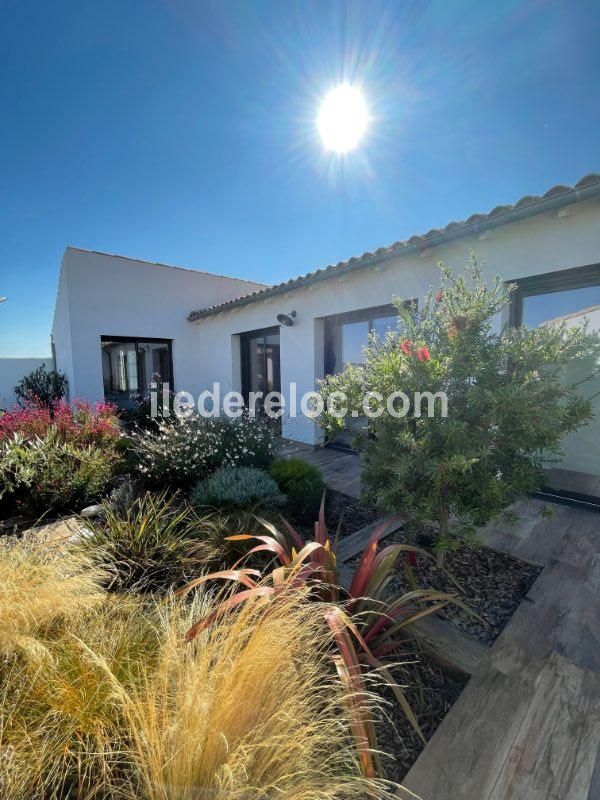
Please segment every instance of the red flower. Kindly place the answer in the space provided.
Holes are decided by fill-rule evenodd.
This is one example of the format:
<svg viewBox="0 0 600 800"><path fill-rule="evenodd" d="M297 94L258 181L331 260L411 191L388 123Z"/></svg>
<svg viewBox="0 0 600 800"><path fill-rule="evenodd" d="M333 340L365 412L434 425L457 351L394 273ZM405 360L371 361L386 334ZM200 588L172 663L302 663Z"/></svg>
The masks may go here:
<svg viewBox="0 0 600 800"><path fill-rule="evenodd" d="M442 290L438 290L435 297L436 303L440 303L443 297L443 293Z"/></svg>
<svg viewBox="0 0 600 800"><path fill-rule="evenodd" d="M400 343L400 347L406 355L411 356L412 354L412 344L411 340L407 339L406 339Z"/></svg>
<svg viewBox="0 0 600 800"><path fill-rule="evenodd" d="M416 566L417 564L417 560L416 553L411 551L406 552L407 557L407 561L410 566Z"/></svg>
<svg viewBox="0 0 600 800"><path fill-rule="evenodd" d="M417 349L417 356L420 362L421 361L426 361L430 360L430 354L428 348L425 346L423 346Z"/></svg>

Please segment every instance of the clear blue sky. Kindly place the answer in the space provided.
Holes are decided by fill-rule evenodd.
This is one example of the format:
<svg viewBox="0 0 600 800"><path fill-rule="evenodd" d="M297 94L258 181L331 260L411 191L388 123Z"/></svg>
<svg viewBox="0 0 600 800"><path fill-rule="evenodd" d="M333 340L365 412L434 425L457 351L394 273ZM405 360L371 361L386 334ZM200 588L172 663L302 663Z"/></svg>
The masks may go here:
<svg viewBox="0 0 600 800"><path fill-rule="evenodd" d="M0 308L0 355L46 355L60 259L67 244L273 282L355 255L560 183L572 183L588 171L600 171L600 8L597 2L534 0L483 2L476 0L328 2L196 0L0 0L0 294L10 298ZM374 118L369 135L359 150L344 159L324 155L314 125L320 96L343 78L361 82Z"/></svg>

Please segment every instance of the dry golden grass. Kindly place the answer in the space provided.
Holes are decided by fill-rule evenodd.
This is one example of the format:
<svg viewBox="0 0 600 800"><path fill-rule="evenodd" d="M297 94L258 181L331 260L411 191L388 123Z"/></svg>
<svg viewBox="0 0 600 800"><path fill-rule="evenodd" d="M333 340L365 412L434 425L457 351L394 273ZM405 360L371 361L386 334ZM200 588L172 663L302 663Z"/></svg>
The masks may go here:
<svg viewBox="0 0 600 800"><path fill-rule="evenodd" d="M101 595L93 573L85 585L86 562L78 573L74 562L62 584L46 563L46 574L32 555L32 573L38 593L49 605L28 600L26 609L19 618L6 588L3 595L12 615L0 625L7 632L0 675L0 796L5 800L45 800L49 798L179 800L350 800L367 796L388 797L385 787L364 780L349 729L343 691L331 665L329 635L316 608L296 592L266 606L250 602L237 614L222 617L190 645L182 637L192 621L209 611L209 601L198 596L191 605L169 598L159 604L148 598ZM24 570L28 556L16 550L14 572ZM26 577L12 582L22 599ZM26 626L28 647L22 647L20 623ZM3 574L12 574L6 563L12 557L2 554Z"/></svg>
<svg viewBox="0 0 600 800"><path fill-rule="evenodd" d="M72 553L69 549L55 543L38 544L31 541L7 541L0 543L0 657L16 649L35 645L39 642L36 633L60 620L75 617L83 611L96 607L104 598L104 593L99 587L100 573L94 569L86 558Z"/></svg>

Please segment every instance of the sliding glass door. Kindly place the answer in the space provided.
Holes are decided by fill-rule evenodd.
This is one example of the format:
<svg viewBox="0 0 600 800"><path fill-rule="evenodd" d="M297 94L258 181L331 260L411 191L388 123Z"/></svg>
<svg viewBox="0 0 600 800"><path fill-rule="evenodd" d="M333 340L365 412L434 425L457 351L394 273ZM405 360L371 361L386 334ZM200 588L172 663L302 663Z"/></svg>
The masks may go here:
<svg viewBox="0 0 600 800"><path fill-rule="evenodd" d="M242 373L242 391L245 402L250 409L259 414L263 409L265 396L272 392L281 392L280 357L280 331L278 327L251 331L241 335Z"/></svg>
<svg viewBox="0 0 600 800"><path fill-rule="evenodd" d="M534 327L564 321L568 327L580 326L587 322L589 331L600 335L600 264L589 267L572 269L521 280L513 300L513 322ZM568 366L565 378L569 383L584 381L581 385L582 396L592 398L595 416L591 422L565 438L562 447L565 457L558 463L547 463L545 472L548 492L600 503L600 378L597 374L591 381L584 380L600 366L590 362L577 361Z"/></svg>

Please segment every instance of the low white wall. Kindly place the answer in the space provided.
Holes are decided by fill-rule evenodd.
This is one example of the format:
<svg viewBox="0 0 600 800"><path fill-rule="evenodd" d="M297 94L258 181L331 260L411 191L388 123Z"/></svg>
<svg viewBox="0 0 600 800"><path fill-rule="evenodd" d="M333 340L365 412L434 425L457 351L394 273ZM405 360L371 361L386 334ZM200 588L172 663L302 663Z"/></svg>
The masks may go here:
<svg viewBox="0 0 600 800"><path fill-rule="evenodd" d="M281 368L282 390L286 395L290 382L296 382L299 397L304 393L315 389L316 380L323 376L324 360L322 336L323 317L389 303L393 296L422 300L431 285L439 285L438 261L442 260L457 270L464 267L473 249L485 263L484 272L489 279L498 274L506 281L600 262L600 202L591 201L571 206L568 216L550 212L497 228L479 237L474 236L430 249L422 254L409 254L369 268L337 277L198 321L195 325L197 331L196 364L202 385L209 388L213 381L220 381L223 392L240 389L240 366L235 347L237 333L274 325L279 312L297 311L295 326L281 328ZM302 416L292 419L283 417L283 432L286 437L311 444L319 441L320 432L316 424Z"/></svg>
<svg viewBox="0 0 600 800"><path fill-rule="evenodd" d="M17 399L15 395L13 389L20 379L44 364L46 365L48 369L52 369L52 358L49 356L45 358L0 358L0 409L8 409L16 403Z"/></svg>

